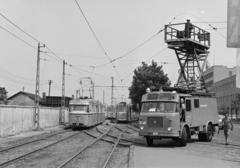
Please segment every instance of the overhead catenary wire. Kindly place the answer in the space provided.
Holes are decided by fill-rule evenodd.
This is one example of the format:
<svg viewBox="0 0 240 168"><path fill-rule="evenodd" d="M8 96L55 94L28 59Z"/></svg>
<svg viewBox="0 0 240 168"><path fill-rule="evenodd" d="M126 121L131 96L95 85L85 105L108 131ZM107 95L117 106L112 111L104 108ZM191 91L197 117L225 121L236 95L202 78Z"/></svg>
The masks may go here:
<svg viewBox="0 0 240 168"><path fill-rule="evenodd" d="M157 36L162 32L164 31L164 27L163 29L161 29L154 34L149 37L142 42L141 42L138 44L133 48L128 51L122 55L118 57L113 59L109 62L97 65L94 67L101 67L114 62L120 59L124 58L128 56L139 48L143 46L149 42ZM178 16L179 15L175 16L174 16L170 22L169 21L168 25L171 24L172 24L172 23Z"/></svg>
<svg viewBox="0 0 240 168"><path fill-rule="evenodd" d="M27 32L15 23L5 15L4 14L0 12L0 16L5 19L5 20L11 24L16 28L29 37L36 42L42 44L44 44L46 48L50 51L50 53L60 60L63 61L63 58L59 57L55 52L43 42L29 33ZM20 38L15 34L6 29L5 31L6 31L11 34L11 33L15 35L12 35L17 37L15 38L17 38L25 43L31 47L37 50L37 47L35 47L21 38ZM49 56L52 56L48 54L48 52L42 52L45 54Z"/></svg>
<svg viewBox="0 0 240 168"><path fill-rule="evenodd" d="M39 40L27 32L23 30L23 29L13 22L7 17L3 14L0 12L0 16L1 16L6 20L13 25L22 32L37 42L42 43L40 44L45 44Z"/></svg>
<svg viewBox="0 0 240 168"><path fill-rule="evenodd" d="M84 19L93 35L99 46L102 50L102 51L107 58L109 62L111 62L113 68L115 71L119 79L120 81L121 79L120 75L116 68L116 66L110 61L113 60L111 58L104 47L102 43L95 32L87 18L82 9L78 1L76 0L74 0L83 17L84 17Z"/></svg>
<svg viewBox="0 0 240 168"><path fill-rule="evenodd" d="M184 13L187 14L191 15L199 20L199 22L203 23L207 25L218 34L224 39L226 39L226 35L225 37L221 32L219 32L217 27L213 26L214 21L212 22L205 21L204 19L199 16L192 13ZM216 23L220 23L220 22L221 21L215 21L215 24ZM226 23L226 21L225 21L221 22L221 23ZM192 23L196 23L198 22L194 22Z"/></svg>
<svg viewBox="0 0 240 168"><path fill-rule="evenodd" d="M84 19L93 35L98 44L102 50L104 54L105 55L107 56L110 61L111 59L108 54L104 47L103 46L103 45L95 32L92 27L86 16L83 11L78 1L76 0L74 0L77 5L79 10L80 10L81 13L84 18Z"/></svg>
<svg viewBox="0 0 240 168"><path fill-rule="evenodd" d="M37 50L37 47L34 46L23 39L17 35L7 29L2 26L0 26L0 29L4 30L6 32L17 39L24 43L28 46L34 49L35 50Z"/></svg>

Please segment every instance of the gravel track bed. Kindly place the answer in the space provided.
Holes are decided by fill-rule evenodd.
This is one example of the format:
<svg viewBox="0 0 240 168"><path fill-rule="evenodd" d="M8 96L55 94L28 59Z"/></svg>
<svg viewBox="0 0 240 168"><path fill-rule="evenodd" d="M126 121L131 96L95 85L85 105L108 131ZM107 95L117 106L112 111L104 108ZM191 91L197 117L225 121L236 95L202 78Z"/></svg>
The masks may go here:
<svg viewBox="0 0 240 168"><path fill-rule="evenodd" d="M23 160L19 161L16 163L8 167L18 167L31 168L36 167L51 168L55 168L68 159L68 157L74 154L75 153L88 143L94 139L88 136L87 136L83 133L74 137L55 145L43 150L28 157Z"/></svg>
<svg viewBox="0 0 240 168"><path fill-rule="evenodd" d="M4 142L0 142L0 150L4 149L8 147L22 144L27 142L34 141L40 139L47 138L47 137L52 135L55 134L60 134L66 132L70 132L67 130L63 130L59 131L53 131L46 133L44 133L37 135L21 138L19 138L11 139L11 137L9 138L10 140Z"/></svg>
<svg viewBox="0 0 240 168"><path fill-rule="evenodd" d="M66 133L56 135L56 136L50 138L35 142L28 144L12 149L8 150L10 151L1 152L0 155L0 163L4 162L8 160L10 160L22 155L31 151L33 151L42 147L50 144L51 143L56 142L58 140L69 136L74 134L76 133L70 132L64 132Z"/></svg>
<svg viewBox="0 0 240 168"><path fill-rule="evenodd" d="M5 167L14 168L22 167L27 168L55 168L65 162L70 157L77 153L81 149L92 142L96 139L83 132L85 131L94 136L98 137L108 130L112 126L117 125L120 129L128 131L123 134L129 138L135 136L136 132L128 128L126 124L125 125L111 124L103 124L96 127L100 130L99 132L96 128L92 128L82 131L80 134L65 140L52 146L46 148L14 162L14 163L8 165ZM100 140L81 154L71 161L66 167L70 167L97 168L103 166L104 163L108 156L111 151L115 141L121 131L118 129L113 127L109 132L109 134L116 137L110 137L106 135L102 138L111 142ZM0 153L0 163L4 162L40 148L48 145L59 140L74 134L78 134L79 130L75 131L71 131L69 130L57 135L35 142L28 144ZM118 145L113 154L107 167L128 167L129 146L122 146ZM7 146L14 145L25 142L46 137L50 135L48 132L43 134L18 140L12 141L6 144L2 144L2 146L6 145ZM126 141L122 141L123 143L127 143Z"/></svg>
<svg viewBox="0 0 240 168"><path fill-rule="evenodd" d="M106 143L108 142L99 141L91 147L89 148L77 157L66 166L66 167L73 168L97 168L101 167L107 157L108 154L111 150L112 144Z"/></svg>
<svg viewBox="0 0 240 168"><path fill-rule="evenodd" d="M129 148L117 147L112 156L107 166L107 168L113 168L111 167L118 168L128 168L128 162Z"/></svg>

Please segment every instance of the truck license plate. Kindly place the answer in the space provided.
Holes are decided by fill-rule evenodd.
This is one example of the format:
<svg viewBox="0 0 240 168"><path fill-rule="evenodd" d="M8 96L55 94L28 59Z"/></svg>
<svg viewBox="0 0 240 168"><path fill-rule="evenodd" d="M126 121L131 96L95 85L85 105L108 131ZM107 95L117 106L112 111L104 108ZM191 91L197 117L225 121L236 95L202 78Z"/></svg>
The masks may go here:
<svg viewBox="0 0 240 168"><path fill-rule="evenodd" d="M153 135L158 135L158 132L153 132Z"/></svg>

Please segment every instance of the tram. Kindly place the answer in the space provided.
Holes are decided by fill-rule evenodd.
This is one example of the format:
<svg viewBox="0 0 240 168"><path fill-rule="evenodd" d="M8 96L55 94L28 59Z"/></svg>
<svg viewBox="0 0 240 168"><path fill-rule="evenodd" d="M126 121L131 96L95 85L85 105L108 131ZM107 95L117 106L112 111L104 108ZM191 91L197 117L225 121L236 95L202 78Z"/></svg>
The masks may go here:
<svg viewBox="0 0 240 168"><path fill-rule="evenodd" d="M107 118L111 120L114 119L116 119L116 107L112 105L110 106L108 106L107 109Z"/></svg>
<svg viewBox="0 0 240 168"><path fill-rule="evenodd" d="M74 129L75 128L81 128L94 126L99 124L105 121L105 116L104 109L105 109L103 105L98 101L92 99L86 98L88 99L76 99L70 100L69 105L70 108L69 117L70 126Z"/></svg>
<svg viewBox="0 0 240 168"><path fill-rule="evenodd" d="M138 118L137 113L133 111L131 105L129 104L126 103L128 102L121 102L117 104L116 107L116 116L117 122L127 122L136 121Z"/></svg>

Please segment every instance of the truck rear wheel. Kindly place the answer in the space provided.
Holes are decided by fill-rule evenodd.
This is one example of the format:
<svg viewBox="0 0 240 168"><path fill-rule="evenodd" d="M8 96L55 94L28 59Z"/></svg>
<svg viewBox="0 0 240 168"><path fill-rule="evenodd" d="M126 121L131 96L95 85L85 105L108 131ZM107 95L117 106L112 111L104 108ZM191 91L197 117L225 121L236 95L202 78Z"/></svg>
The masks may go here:
<svg viewBox="0 0 240 168"><path fill-rule="evenodd" d="M179 142L180 142L180 146L186 146L187 144L188 138L188 134L185 126L182 130L181 136Z"/></svg>
<svg viewBox="0 0 240 168"><path fill-rule="evenodd" d="M148 146L153 146L153 138L152 138L149 136L147 136L146 139Z"/></svg>
<svg viewBox="0 0 240 168"><path fill-rule="evenodd" d="M213 128L211 124L208 124L207 131L206 133L199 133L198 135L199 141L211 142L210 141L212 140L213 136Z"/></svg>

